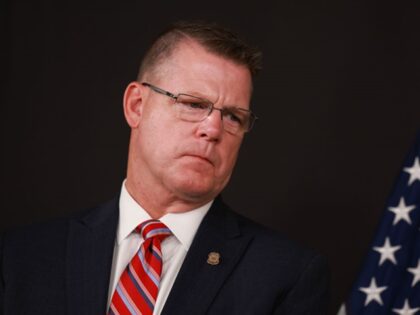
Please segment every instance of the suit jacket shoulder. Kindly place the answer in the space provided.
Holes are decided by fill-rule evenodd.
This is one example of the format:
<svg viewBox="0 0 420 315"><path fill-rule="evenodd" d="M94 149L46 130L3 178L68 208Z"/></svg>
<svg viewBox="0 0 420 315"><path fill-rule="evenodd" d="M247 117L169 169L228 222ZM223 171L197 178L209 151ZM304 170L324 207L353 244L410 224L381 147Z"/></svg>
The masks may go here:
<svg viewBox="0 0 420 315"><path fill-rule="evenodd" d="M162 314L312 314L326 314L329 281L327 264L324 258L312 250L303 248L280 234L262 226L234 212L218 197L200 226L164 308ZM217 253L220 257L217 265L209 264L207 260L210 253Z"/></svg>
<svg viewBox="0 0 420 315"><path fill-rule="evenodd" d="M58 219L43 223L17 229L0 236L0 314L91 314L106 313L106 305L109 277L112 261L112 255L118 216L118 197L113 200L93 209L88 210L67 219Z"/></svg>

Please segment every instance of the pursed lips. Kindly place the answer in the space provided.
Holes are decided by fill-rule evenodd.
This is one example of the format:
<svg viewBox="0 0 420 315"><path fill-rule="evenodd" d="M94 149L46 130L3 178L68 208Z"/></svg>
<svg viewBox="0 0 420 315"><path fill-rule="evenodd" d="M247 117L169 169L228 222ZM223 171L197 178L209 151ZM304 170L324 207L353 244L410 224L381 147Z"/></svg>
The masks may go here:
<svg viewBox="0 0 420 315"><path fill-rule="evenodd" d="M198 158L207 162L214 166L214 162L209 158L206 157L206 156L195 154L187 154L189 153L185 154L184 156L188 156Z"/></svg>

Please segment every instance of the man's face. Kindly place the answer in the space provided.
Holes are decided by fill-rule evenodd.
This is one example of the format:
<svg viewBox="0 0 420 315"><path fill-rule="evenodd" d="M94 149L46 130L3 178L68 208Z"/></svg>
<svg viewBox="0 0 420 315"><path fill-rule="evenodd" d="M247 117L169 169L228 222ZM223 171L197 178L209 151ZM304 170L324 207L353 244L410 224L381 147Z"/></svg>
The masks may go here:
<svg viewBox="0 0 420 315"><path fill-rule="evenodd" d="M132 129L131 155L134 151L135 157L131 171L137 172L135 177L142 183L141 187L147 187L176 199L197 202L206 202L214 198L226 185L231 175L244 134L234 135L224 131L220 111L215 110L205 120L198 122L188 122L177 119L173 106L173 100L165 95L159 94L144 86L138 85L141 96L139 108L139 122L137 127ZM249 109L252 85L250 73L246 67L208 52L198 44L193 42L180 43L171 57L160 65L156 75L144 78L150 83L174 94L184 93L204 98L214 103L216 107L233 106Z"/></svg>

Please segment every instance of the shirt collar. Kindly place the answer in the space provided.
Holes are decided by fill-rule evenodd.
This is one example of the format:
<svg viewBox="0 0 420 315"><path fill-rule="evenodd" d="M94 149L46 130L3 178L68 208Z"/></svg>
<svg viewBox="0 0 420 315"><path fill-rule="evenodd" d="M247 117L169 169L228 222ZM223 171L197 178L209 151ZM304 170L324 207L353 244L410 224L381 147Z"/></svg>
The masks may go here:
<svg viewBox="0 0 420 315"><path fill-rule="evenodd" d="M214 200L200 207L187 212L177 213L168 213L161 217L159 220L166 225L180 242L187 252L202 220L210 208ZM150 215L138 204L128 192L125 186L125 180L122 185L119 203L120 214L117 232L117 243L120 244L126 237L130 235L135 228L144 221L151 219Z"/></svg>

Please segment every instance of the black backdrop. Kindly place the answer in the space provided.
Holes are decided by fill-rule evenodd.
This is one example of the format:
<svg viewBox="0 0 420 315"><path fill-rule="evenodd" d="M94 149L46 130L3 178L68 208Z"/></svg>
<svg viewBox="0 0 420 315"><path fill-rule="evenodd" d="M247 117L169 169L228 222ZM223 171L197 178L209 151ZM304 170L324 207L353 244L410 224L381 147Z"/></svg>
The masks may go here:
<svg viewBox="0 0 420 315"><path fill-rule="evenodd" d="M124 178L129 132L123 118L121 99L126 84L135 77L140 57L153 36L169 23L177 19L202 18L218 21L238 31L264 51L264 69L257 80L252 106L261 119L257 127L246 138L236 170L224 197L238 211L319 251L328 257L332 271L332 292L331 313L335 313L348 291L366 252L396 175L420 125L419 47L420 11L416 2L305 0L230 2L226 1L190 2L137 1L59 2L46 0L25 2L17 0L2 3L4 78L1 112L2 122L2 206L0 230L74 212L109 199L117 193Z"/></svg>

